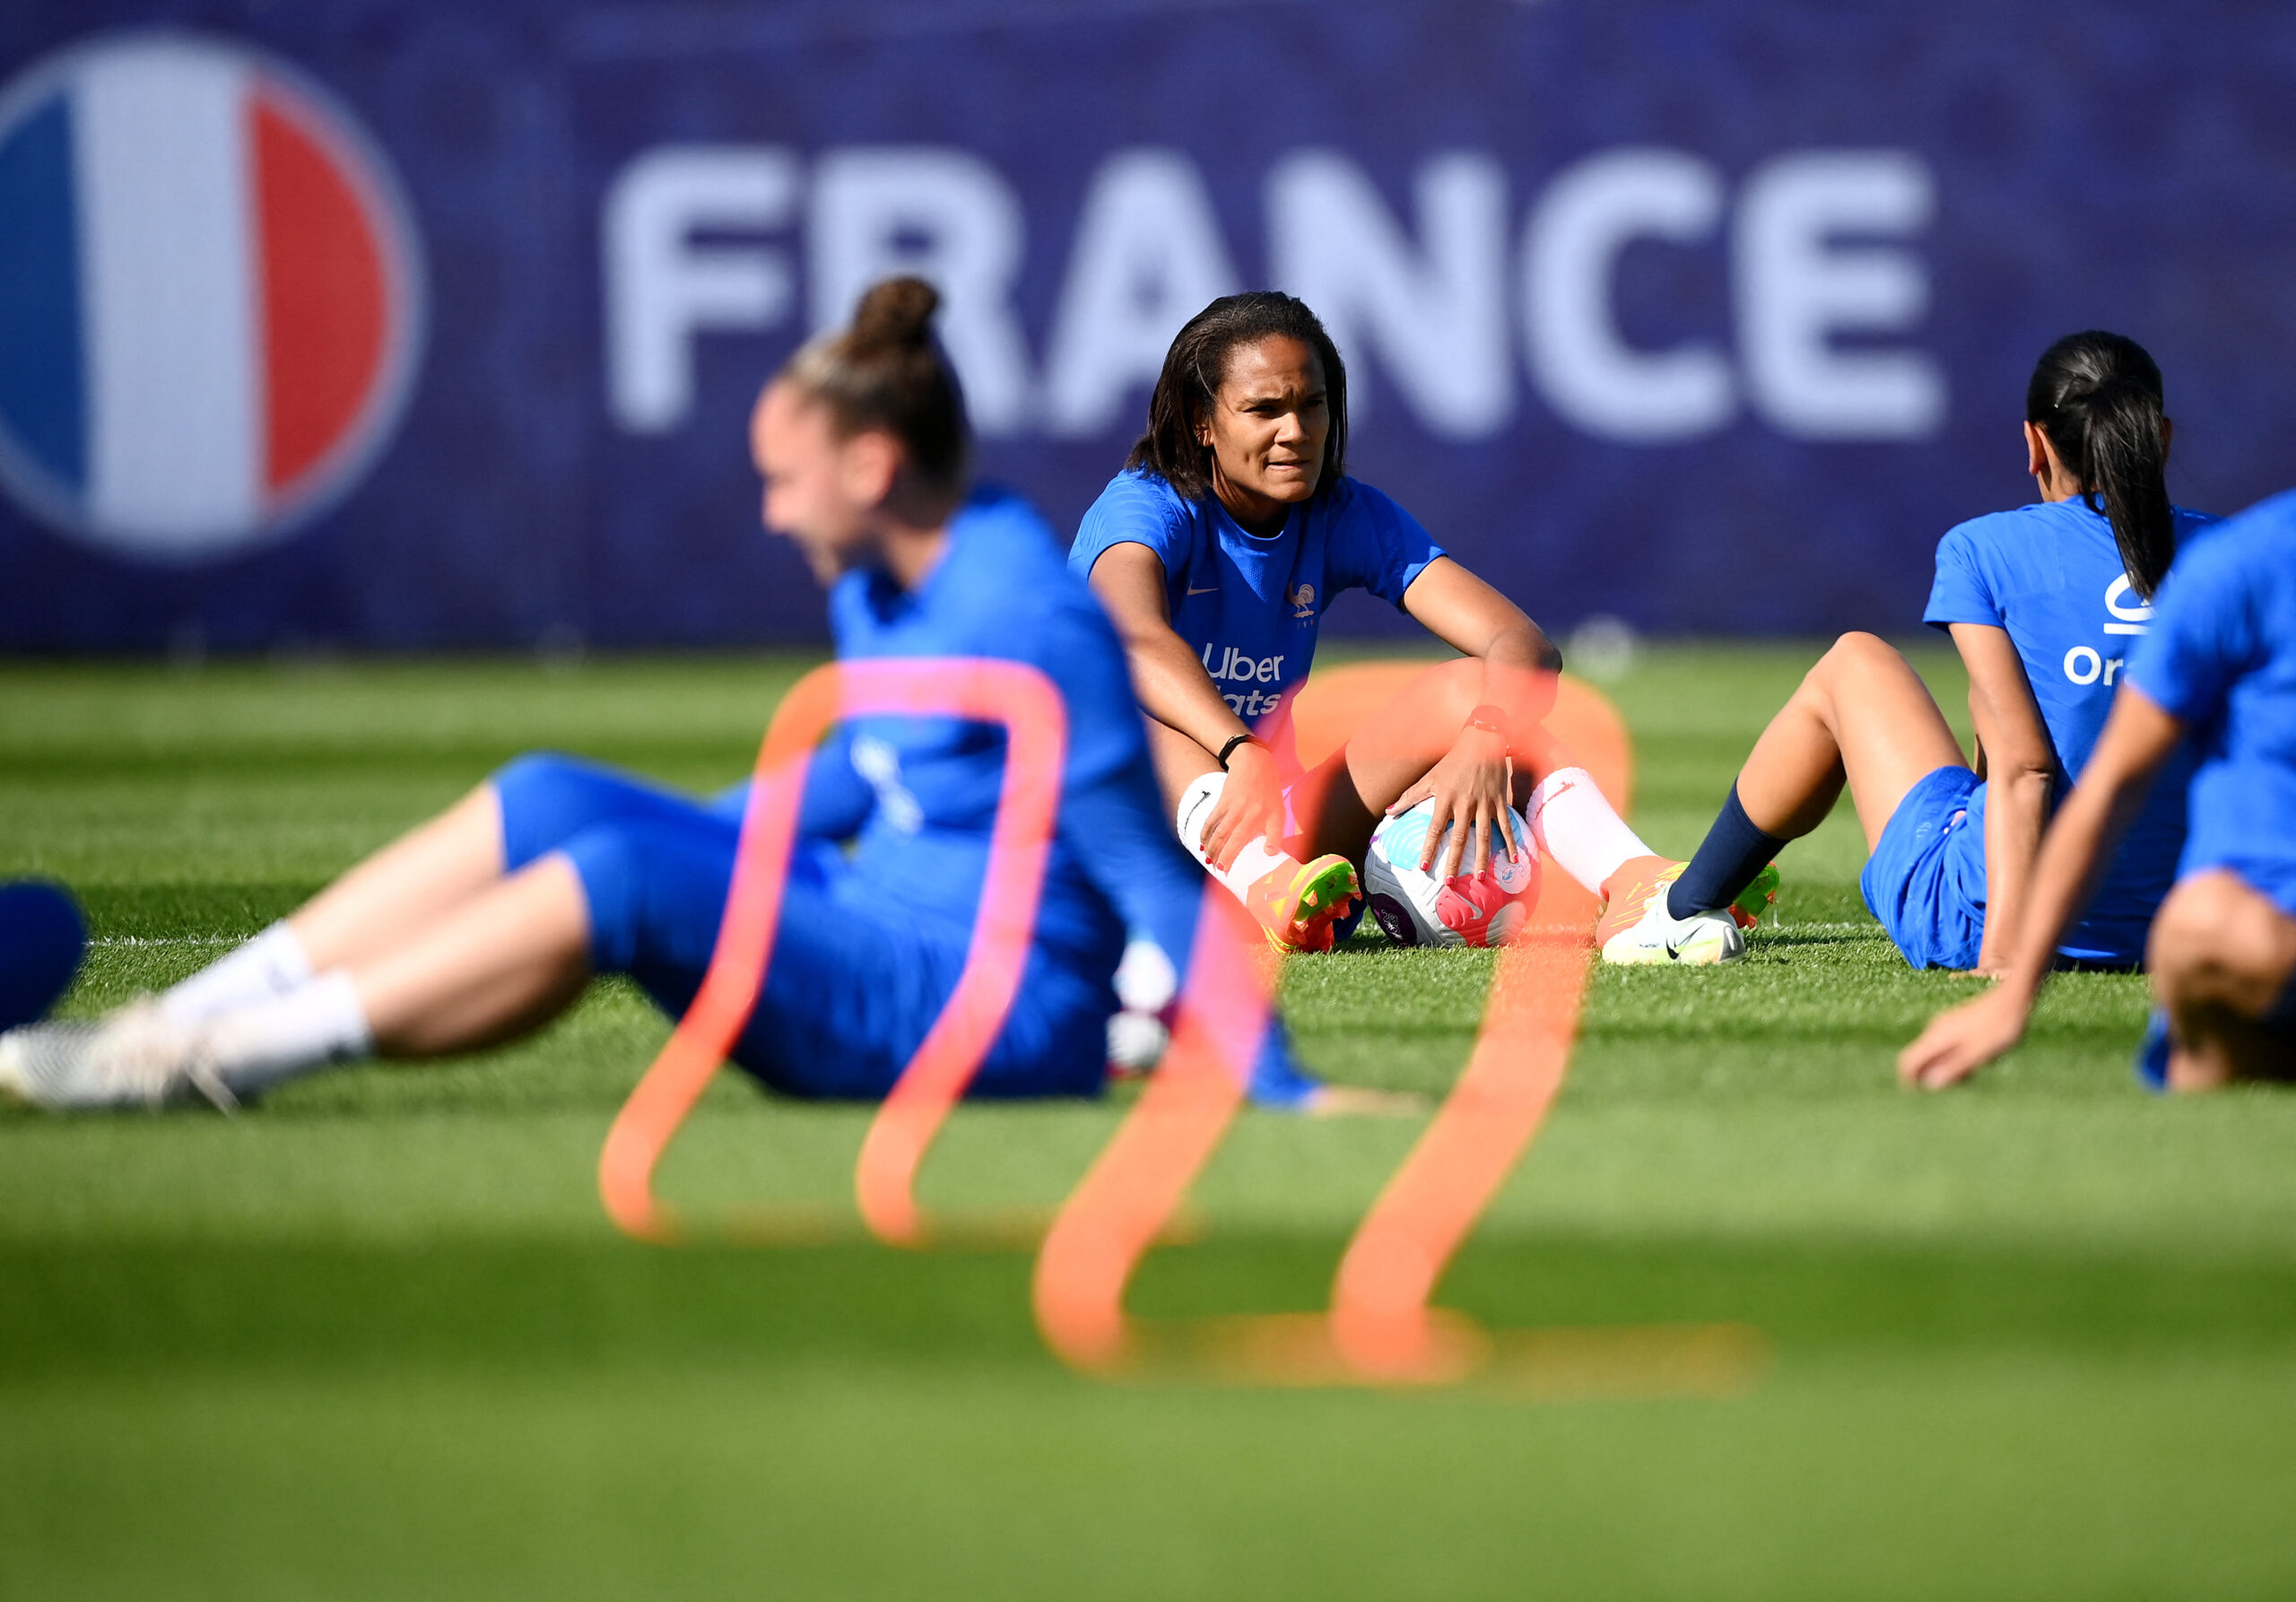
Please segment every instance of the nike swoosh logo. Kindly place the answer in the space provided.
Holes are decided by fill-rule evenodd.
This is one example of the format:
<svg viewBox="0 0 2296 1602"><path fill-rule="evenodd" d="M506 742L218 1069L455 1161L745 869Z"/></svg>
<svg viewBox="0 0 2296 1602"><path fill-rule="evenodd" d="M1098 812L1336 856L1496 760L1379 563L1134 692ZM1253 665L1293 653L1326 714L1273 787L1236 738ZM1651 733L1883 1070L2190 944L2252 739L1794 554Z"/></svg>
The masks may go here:
<svg viewBox="0 0 2296 1602"><path fill-rule="evenodd" d="M1676 946L1672 941L1668 939L1665 944L1665 948L1670 961L1680 961L1680 953Z"/></svg>
<svg viewBox="0 0 2296 1602"><path fill-rule="evenodd" d="M1186 591L1186 595L1189 596L1217 592L1220 587L1215 586L1203 588L1190 588Z"/></svg>

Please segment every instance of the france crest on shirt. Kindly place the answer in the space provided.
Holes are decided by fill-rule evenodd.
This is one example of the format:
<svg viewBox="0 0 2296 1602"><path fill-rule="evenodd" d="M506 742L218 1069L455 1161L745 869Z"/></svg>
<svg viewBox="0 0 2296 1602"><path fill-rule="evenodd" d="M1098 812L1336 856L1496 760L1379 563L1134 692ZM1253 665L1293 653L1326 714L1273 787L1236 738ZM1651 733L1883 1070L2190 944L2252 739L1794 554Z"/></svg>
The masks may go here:
<svg viewBox="0 0 2296 1602"><path fill-rule="evenodd" d="M358 126L334 100L277 59L236 42L170 30L102 35L35 63L0 92L0 488L42 519L102 549L147 558L204 560L273 536L349 489L388 437L405 396L420 342L421 288L413 232L389 173Z"/></svg>

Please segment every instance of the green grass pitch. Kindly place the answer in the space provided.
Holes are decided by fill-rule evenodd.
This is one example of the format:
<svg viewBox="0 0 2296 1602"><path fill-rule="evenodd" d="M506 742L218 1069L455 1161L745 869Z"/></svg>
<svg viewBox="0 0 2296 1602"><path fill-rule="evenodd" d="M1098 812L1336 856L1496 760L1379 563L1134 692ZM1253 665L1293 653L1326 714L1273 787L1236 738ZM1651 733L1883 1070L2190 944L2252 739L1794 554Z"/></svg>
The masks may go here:
<svg viewBox="0 0 2296 1602"><path fill-rule="evenodd" d="M2077 975L2053 987L2031 1044L1975 1090L1926 1099L1894 1088L1892 1051L1969 980L1907 971L1857 902L1861 841L1845 815L1786 855L1781 918L1735 971L1604 972L1556 1110L1445 1281L1438 1299L1502 1328L1738 1319L1767 1333L1774 1362L1760 1388L1736 1398L1521 1402L1474 1389L1420 1394L1100 1385L1060 1370L1031 1332L1025 1252L899 1255L857 1241L777 1252L639 1248L610 1231L592 1189L600 1138L667 1026L627 988L604 984L562 1024L519 1049L427 1070L363 1068L297 1084L245 1117L0 1118L0 1598L2263 1598L2296 1594L2296 1098L2253 1092L2173 1104L2141 1095L2126 1066L2144 1008L2138 979ZM795 659L617 662L0 667L0 872L57 875L83 895L98 938L69 1010L85 1012L185 973L525 747L571 748L699 788L740 773ZM1318 1307L1350 1226L1417 1131L1411 1121L1318 1125L1248 1114L1196 1191L1204 1238L1150 1260L1133 1302L1165 1314ZM1660 849L1686 852L1809 650L1734 646L1654 649L1612 691L1639 742L1638 824ZM1292 966L1286 1001L1305 1056L1337 1079L1441 1092L1473 1039L1488 958L1363 945ZM721 1080L664 1170L674 1199L841 1201L867 1110L791 1105ZM1055 1204L1116 1125L1120 1105L963 1109L924 1175L926 1200L946 1206ZM1918 664L1957 717L1963 684L1946 653Z"/></svg>

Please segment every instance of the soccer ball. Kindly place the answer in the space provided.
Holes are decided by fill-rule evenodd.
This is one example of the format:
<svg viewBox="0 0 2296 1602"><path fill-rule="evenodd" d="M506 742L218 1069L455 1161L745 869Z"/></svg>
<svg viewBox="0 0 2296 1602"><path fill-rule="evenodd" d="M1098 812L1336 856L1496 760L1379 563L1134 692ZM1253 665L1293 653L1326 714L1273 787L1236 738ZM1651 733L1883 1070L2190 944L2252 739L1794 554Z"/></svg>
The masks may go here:
<svg viewBox="0 0 2296 1602"><path fill-rule="evenodd" d="M1374 831L1366 860L1365 884L1371 913L1389 937L1405 945L1492 946L1503 944L1521 927L1537 897L1541 875L1540 859L1528 827L1519 813L1510 814L1520 852L1509 858L1498 840L1489 873L1462 873L1444 881L1418 866L1433 814L1432 801L1425 801L1399 814L1384 819ZM1465 856L1472 858L1472 839Z"/></svg>

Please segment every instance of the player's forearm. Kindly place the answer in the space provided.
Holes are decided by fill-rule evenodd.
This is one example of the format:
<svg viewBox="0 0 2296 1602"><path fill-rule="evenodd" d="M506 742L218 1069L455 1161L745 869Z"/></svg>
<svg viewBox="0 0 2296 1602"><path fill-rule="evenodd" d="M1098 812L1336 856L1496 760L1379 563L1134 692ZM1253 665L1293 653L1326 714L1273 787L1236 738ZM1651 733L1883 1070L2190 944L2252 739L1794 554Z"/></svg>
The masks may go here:
<svg viewBox="0 0 2296 1602"><path fill-rule="evenodd" d="M2038 993L2049 971L2064 932L2091 899L2109 864L2111 849L2143 804L2143 786L2099 784L2078 786L2048 828L2035 859L2023 909L2012 937L2003 980L2029 997Z"/></svg>
<svg viewBox="0 0 2296 1602"><path fill-rule="evenodd" d="M2013 942L2032 879L2033 868L2047 824L2052 775L2044 770L2019 769L1989 780L1986 821L1987 913L1978 966L1982 972L1999 972Z"/></svg>
<svg viewBox="0 0 2296 1602"><path fill-rule="evenodd" d="M2093 895L2119 842L2143 806L2153 779L2183 736L2183 727L2141 693L2123 686L2079 780L2049 824L2034 863L2030 888L2009 948L2005 981L2031 997L2045 979L2065 930Z"/></svg>
<svg viewBox="0 0 2296 1602"><path fill-rule="evenodd" d="M1161 639L1135 636L1125 641L1135 692L1144 710L1153 719L1187 736L1213 753L1236 736L1249 732L1249 727L1225 701L1201 664L1178 635L1167 629Z"/></svg>

